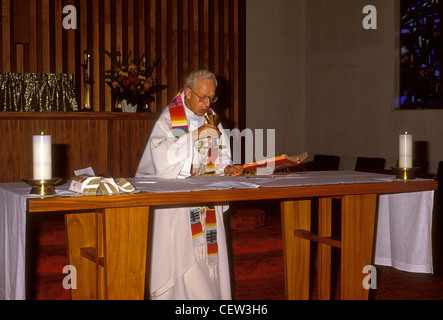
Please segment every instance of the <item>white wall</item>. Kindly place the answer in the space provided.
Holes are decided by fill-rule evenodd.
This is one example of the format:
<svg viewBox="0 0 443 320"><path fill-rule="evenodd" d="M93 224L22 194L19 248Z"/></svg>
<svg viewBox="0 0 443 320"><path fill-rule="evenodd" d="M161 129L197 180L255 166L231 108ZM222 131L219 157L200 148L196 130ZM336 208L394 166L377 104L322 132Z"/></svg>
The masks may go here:
<svg viewBox="0 0 443 320"><path fill-rule="evenodd" d="M394 106L398 92L398 46L399 0L373 0L369 3L363 0L259 0L247 0L247 127L252 128L275 128L277 132L277 153L296 153L306 150L312 155L319 153L341 155L341 169L353 169L357 156L383 157L387 159L387 168L395 165L398 157L398 134L407 131L413 134L415 141L424 143L427 147L426 156L430 163L430 173L436 173L438 161L443 161L443 110L395 110ZM362 26L363 15L362 10L367 3L377 7L378 30L365 30Z"/></svg>
<svg viewBox="0 0 443 320"><path fill-rule="evenodd" d="M304 129L305 125L305 82L304 13L305 9L304 1L284 0L247 0L247 10L246 45L247 49L246 70L246 98L247 102L246 113L246 127L252 129L276 129L276 154L296 154L304 151L305 147Z"/></svg>

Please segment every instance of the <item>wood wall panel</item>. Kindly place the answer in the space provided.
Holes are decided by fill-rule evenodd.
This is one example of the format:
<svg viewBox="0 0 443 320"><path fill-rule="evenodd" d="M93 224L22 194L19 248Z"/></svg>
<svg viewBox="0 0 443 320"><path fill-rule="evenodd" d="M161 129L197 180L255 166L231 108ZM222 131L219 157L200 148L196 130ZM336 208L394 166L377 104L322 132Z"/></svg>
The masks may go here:
<svg viewBox="0 0 443 320"><path fill-rule="evenodd" d="M158 55L162 56L155 75L160 83L168 85L168 89L156 95L156 111L161 110L184 84L184 78L191 71L197 69L208 69L214 72L220 81L219 94L221 103L216 107L217 111L223 113L233 127L244 128L245 96L245 0L28 0L30 16L22 18L29 21L29 43L13 43L12 0L0 0L0 67L2 72L47 73L70 73L74 74L78 102L81 106L83 89L82 83L83 77L81 65L83 61L83 51L87 50L92 56L92 77L95 82L93 89L93 106L95 111L111 111L112 104L110 91L104 82L104 72L111 67L110 60L104 53L104 49L114 53L120 51L125 57L129 54L136 59L145 54L149 63ZM65 15L61 12L66 5L73 5L77 10L77 30L65 30L61 24Z"/></svg>
<svg viewBox="0 0 443 320"><path fill-rule="evenodd" d="M115 120L109 125L112 125L112 131L109 132L109 136L113 142L109 143L110 165L109 171L119 173L124 176L130 177L134 177L148 140L149 136L154 124L154 121L148 121L141 119L137 119L127 120L121 119L119 120Z"/></svg>
<svg viewBox="0 0 443 320"><path fill-rule="evenodd" d="M43 132L50 135L52 139L53 169L53 176L68 179L72 177L75 170L91 166L97 174L115 177L134 177L143 152L156 119L156 115L147 113L139 114L126 114L105 112L101 113L24 113L5 112L0 114L0 156L0 164L4 167L0 172L0 183L20 181L24 178L32 178L32 136Z"/></svg>

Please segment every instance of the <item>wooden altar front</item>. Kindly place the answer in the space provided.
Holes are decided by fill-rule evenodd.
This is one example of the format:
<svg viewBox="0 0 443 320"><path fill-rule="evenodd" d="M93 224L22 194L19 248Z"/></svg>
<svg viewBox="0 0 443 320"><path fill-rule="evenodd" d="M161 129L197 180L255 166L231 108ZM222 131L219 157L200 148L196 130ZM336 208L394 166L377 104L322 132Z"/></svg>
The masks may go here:
<svg viewBox="0 0 443 320"><path fill-rule="evenodd" d="M210 199L211 203L218 204L227 202L272 199L280 201L281 207L284 248L286 297L290 299L309 299L310 241L319 242L320 269L319 274L319 298L330 299L331 246L341 247L341 299L368 299L369 292L362 285L362 268L373 263L373 244L378 195L384 194L418 192L438 189L438 182L430 180L406 182L387 182L340 184L329 185L325 184L251 189L210 190L187 192L141 192L137 194L104 196L37 198L27 200L28 221L33 216L46 212L66 214L70 263L75 264L82 277L78 279L81 283L82 289L74 293L73 298L84 299L144 299L146 259L149 250L148 233L149 209L153 207L164 207L180 205L194 205L204 199ZM331 198L338 198L342 200L341 238L337 240L331 239ZM319 201L319 233L313 233L311 227L311 201Z"/></svg>

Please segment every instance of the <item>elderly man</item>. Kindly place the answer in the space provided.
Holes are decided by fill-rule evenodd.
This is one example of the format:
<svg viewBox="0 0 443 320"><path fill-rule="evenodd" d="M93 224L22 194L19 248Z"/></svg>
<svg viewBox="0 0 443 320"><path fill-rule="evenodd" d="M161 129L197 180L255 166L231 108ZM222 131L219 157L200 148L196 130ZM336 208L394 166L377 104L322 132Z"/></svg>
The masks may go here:
<svg viewBox="0 0 443 320"><path fill-rule="evenodd" d="M203 204L197 207L155 209L153 219L153 243L151 256L150 294L152 299L231 299L231 294L228 257L223 219L224 206L213 207ZM226 174L234 176L241 175L243 170L241 165L234 165L231 160L229 142L225 135L221 134L223 128L206 122L204 115L215 113L209 106L217 100L215 96L217 81L213 73L202 70L190 74L186 80L184 91L178 94L163 111L154 127L137 171L136 177L154 176L167 179L179 179L204 174Z"/></svg>

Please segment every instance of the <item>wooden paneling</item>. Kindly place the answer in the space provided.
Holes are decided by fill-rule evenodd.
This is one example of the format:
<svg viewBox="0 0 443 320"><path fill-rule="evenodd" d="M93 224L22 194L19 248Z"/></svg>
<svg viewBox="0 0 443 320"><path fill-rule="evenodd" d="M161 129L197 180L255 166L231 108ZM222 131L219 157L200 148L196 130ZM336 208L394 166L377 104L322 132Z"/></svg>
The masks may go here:
<svg viewBox="0 0 443 320"><path fill-rule="evenodd" d="M69 262L76 266L79 276L77 280L77 288L71 291L72 300L110 299L139 300L144 299L146 261L146 257L149 214L149 206L135 208L126 209L108 209L101 213L89 213L69 214L65 215L68 241ZM125 263L114 263L117 261L125 261Z"/></svg>
<svg viewBox="0 0 443 320"><path fill-rule="evenodd" d="M102 269L98 267L98 264L86 259L79 255L82 248L95 248L100 250L103 245L99 242L98 231L99 228L98 213L94 212L89 213L75 214L69 214L65 215L66 228L67 232L67 244L69 264L75 266L77 271L77 283L82 285L76 290L71 290L71 298L74 300L84 299L82 300L95 300L103 297L103 291L99 285L99 279L102 279L101 273L103 273ZM79 273L78 270L83 270Z"/></svg>
<svg viewBox="0 0 443 320"><path fill-rule="evenodd" d="M297 201L281 201L282 233L284 245L285 274L291 274L291 277L287 276L285 279L285 285L286 297L291 300L296 299L305 300L309 299L310 249L310 243L308 240L294 237L294 230L300 230L311 231L311 200L301 200Z"/></svg>
<svg viewBox="0 0 443 320"><path fill-rule="evenodd" d="M30 15L30 6L28 0L15 0L12 2L13 8L12 6L13 20L13 42L16 43L28 44L30 39L29 38L29 31L30 27L29 23L29 19L21 19L21 17Z"/></svg>
<svg viewBox="0 0 443 320"><path fill-rule="evenodd" d="M368 299L369 291L362 286L362 269L366 266L371 265L373 248L374 231L377 203L377 194L366 194L364 195L347 195L342 197L342 211L341 236L342 240L341 255L341 274L346 276L341 276L341 300L351 299L364 300ZM353 225L352 229L348 227Z"/></svg>
<svg viewBox="0 0 443 320"><path fill-rule="evenodd" d="M154 120L138 119L133 119L127 120L123 119L119 119L108 122L111 127L108 135L109 139L109 152L110 156L109 171L124 174L128 177L134 177L140 160L142 156L154 124Z"/></svg>
<svg viewBox="0 0 443 320"><path fill-rule="evenodd" d="M156 110L161 110L184 84L184 79L189 72L196 69L209 69L218 76L220 84L218 94L221 102L216 108L230 123L231 127L244 128L245 86L245 0L21 0L24 4L29 3L29 18L26 9L24 19L29 22L29 40L26 44L13 42L14 26L11 0L0 0L0 71L26 73L74 73L78 104L81 104L83 75L81 65L83 61L83 51L87 50L92 56L92 77L95 82L93 89L93 106L95 111L111 111L111 95L109 89L104 82L104 72L111 67L110 60L104 53L105 49L114 53L120 51L126 57L129 53L133 58L138 58L145 54L149 63L158 55L162 56L155 75L160 83L168 85L168 89L156 95ZM62 23L67 14L63 14L62 9L68 5L73 5L77 11L77 29L64 29ZM27 33L21 29L21 34Z"/></svg>
<svg viewBox="0 0 443 320"><path fill-rule="evenodd" d="M52 141L53 165L53 176L68 179L74 175L74 170L85 168L91 166L97 174L108 175L115 178L122 177L134 177L151 131L156 120L156 115L147 113L139 114L108 113L0 113L0 151L0 163L4 166L0 173L0 182L15 182L20 181L24 178L32 178L32 135L43 133L51 135Z"/></svg>

